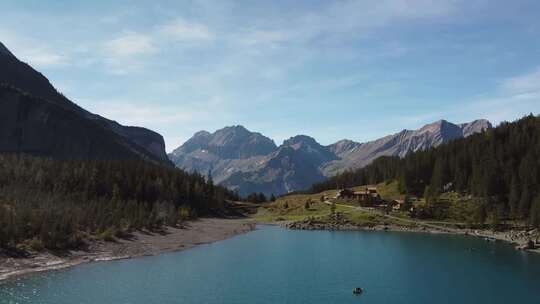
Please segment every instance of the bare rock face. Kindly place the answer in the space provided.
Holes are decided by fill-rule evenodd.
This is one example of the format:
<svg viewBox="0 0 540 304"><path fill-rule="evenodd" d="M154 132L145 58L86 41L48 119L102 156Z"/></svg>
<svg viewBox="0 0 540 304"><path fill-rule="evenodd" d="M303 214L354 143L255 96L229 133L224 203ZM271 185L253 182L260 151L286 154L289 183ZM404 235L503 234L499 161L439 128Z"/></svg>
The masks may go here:
<svg viewBox="0 0 540 304"><path fill-rule="evenodd" d="M336 153L340 160L330 162L326 164L321 168L325 176L332 176L345 170L361 168L369 164L378 157L385 156L395 156L404 157L410 152L428 149L458 138L466 137L486 130L492 127L488 120L476 120L472 122L457 125L444 120L436 121L417 130L404 130L398 133L381 138L374 141L363 143L355 143L351 141L341 141L335 144L329 146Z"/></svg>
<svg viewBox="0 0 540 304"><path fill-rule="evenodd" d="M275 143L270 139L258 133L254 133L249 131L242 126L231 126L219 130L212 134L205 131L197 132L193 137L180 147L172 152L172 156L176 155L187 154L199 151L205 151L214 155L222 159L243 159L255 156L266 155L277 149Z"/></svg>
<svg viewBox="0 0 540 304"><path fill-rule="evenodd" d="M123 126L116 122L89 112L72 102L56 90L51 84L47 78L27 64L18 60L4 45L0 43L0 83L5 84L4 88L9 87L17 88L23 94L28 94L32 95L34 102L30 103L25 103L29 106L41 106L45 104L47 108L53 105L58 109L62 109L74 114L78 115L79 119L86 119L90 123L103 129L105 133L112 133L121 138L124 146L130 151L130 155L134 153L140 157L168 165L172 165L169 160L165 151L165 144L162 136L155 132L144 128L136 127ZM9 106L6 100L1 100L3 108ZM54 149L49 151L51 156L55 155ZM11 152L29 152L21 148L21 150ZM75 158L80 158L81 155L71 155ZM106 152L100 158L107 158ZM29 141L29 137L24 140Z"/></svg>
<svg viewBox="0 0 540 304"><path fill-rule="evenodd" d="M487 120L483 119L478 119L480 120L476 120L469 123L460 124L459 127L462 129L463 137L467 137L476 133L479 133L485 130L492 128L492 127L491 123Z"/></svg>
<svg viewBox="0 0 540 304"><path fill-rule="evenodd" d="M380 156L398 156L403 157L410 152L427 149L455 139L465 137L492 127L486 119L458 125L442 120L425 126L417 130L405 130L371 142L359 143L349 140L342 140L328 146L322 146L314 139L305 135L297 135L286 140L277 148L270 139L258 133L253 133L240 126L223 128L212 134L205 131L199 132L170 155L171 159L178 167L206 174L210 173L215 182L238 191L243 195L253 192L262 192L266 194L282 194L307 189L313 184L345 170L359 168L367 165Z"/></svg>
<svg viewBox="0 0 540 304"><path fill-rule="evenodd" d="M85 118L75 111L61 107L51 102L30 95L12 87L0 85L0 151L10 153L24 153L39 156L53 157L59 159L136 159L145 158L145 149L134 146L123 137L102 127L91 120Z"/></svg>

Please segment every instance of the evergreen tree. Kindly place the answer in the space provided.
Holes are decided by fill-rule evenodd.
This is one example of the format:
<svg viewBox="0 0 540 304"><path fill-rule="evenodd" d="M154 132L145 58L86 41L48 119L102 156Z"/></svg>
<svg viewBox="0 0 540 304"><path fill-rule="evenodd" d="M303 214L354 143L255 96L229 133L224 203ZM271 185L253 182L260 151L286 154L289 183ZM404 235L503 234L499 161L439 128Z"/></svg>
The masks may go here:
<svg viewBox="0 0 540 304"><path fill-rule="evenodd" d="M540 195L538 195L534 201L531 208L530 217L530 221L532 225L538 228L540 228Z"/></svg>
<svg viewBox="0 0 540 304"><path fill-rule="evenodd" d="M178 221L179 215L178 207L183 205L189 207L192 216L197 214L210 215L215 212L220 213L224 200L235 196L235 193L206 181L201 175L187 173L181 170L163 167L142 161L105 161L55 160L19 155L0 154L0 249L10 249L30 241L38 248L40 243L45 248L57 250L75 248L82 244L81 234L103 235L108 240L131 229L159 229L163 224L174 225Z"/></svg>

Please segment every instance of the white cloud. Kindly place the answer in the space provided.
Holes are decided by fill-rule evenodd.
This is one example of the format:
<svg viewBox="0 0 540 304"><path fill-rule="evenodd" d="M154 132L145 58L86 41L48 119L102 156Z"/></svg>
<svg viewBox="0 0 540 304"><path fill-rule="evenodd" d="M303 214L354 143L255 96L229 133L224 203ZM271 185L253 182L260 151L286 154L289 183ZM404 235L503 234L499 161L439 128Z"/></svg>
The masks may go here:
<svg viewBox="0 0 540 304"><path fill-rule="evenodd" d="M278 30L252 30L239 36L238 39L241 43L252 46L254 45L267 44L274 44L283 43L289 41L293 39L293 35L290 31Z"/></svg>
<svg viewBox="0 0 540 304"><path fill-rule="evenodd" d="M404 0L350 0L346 1L327 2L325 7L316 12L307 12L303 14L291 16L287 19L267 19L264 23L245 36L245 41L270 43L287 42L308 42L313 39L318 40L324 39L335 40L350 39L351 37L366 36L375 30L387 26L398 25L406 21L414 20L418 21L433 20L439 21L454 14L457 10L457 1L418 0L414 1Z"/></svg>
<svg viewBox="0 0 540 304"><path fill-rule="evenodd" d="M70 58L62 52L58 51L54 51L51 47L39 41L25 37L21 37L11 32L0 30L0 39L11 52L19 59L37 68L53 68L65 66L70 64Z"/></svg>
<svg viewBox="0 0 540 304"><path fill-rule="evenodd" d="M103 62L108 72L117 75L124 75L138 71L142 71L149 64L154 62L145 57L154 55L168 47L166 43L175 42L191 43L196 42L210 41L214 39L214 34L204 25L186 21L177 18L170 22L161 25L157 25L150 30L145 32L125 31L119 36L113 39L104 42L102 48Z"/></svg>
<svg viewBox="0 0 540 304"><path fill-rule="evenodd" d="M209 41L214 39L214 35L208 28L208 27L202 24L192 22L188 22L183 19L178 18L168 23L163 25L158 28L157 33L161 35L166 39L180 42L201 41Z"/></svg>
<svg viewBox="0 0 540 304"><path fill-rule="evenodd" d="M127 56L132 56L148 54L153 54L158 50L154 44L153 40L151 36L145 34L128 31L129 32L124 32L121 36L105 42L104 45L104 50L108 55L120 57Z"/></svg>
<svg viewBox="0 0 540 304"><path fill-rule="evenodd" d="M192 122L196 115L196 111L181 109L178 107L155 106L150 103L137 103L120 100L97 101L81 98L83 99L77 99L79 103L89 110L93 112L126 125L147 126L153 124L186 123Z"/></svg>
<svg viewBox="0 0 540 304"><path fill-rule="evenodd" d="M156 131L164 136L167 148L167 151L171 151L197 131L200 131L200 124L210 127L221 122L216 122L215 117L216 113L216 109L219 109L220 118L233 122L237 121L236 113L222 103L225 102L218 96L212 96L205 100L187 101L179 101L171 103L167 105L142 100L135 98L129 100L125 96L116 99L98 100L90 98L74 98L79 105L91 112L116 121L127 126L140 126Z"/></svg>
<svg viewBox="0 0 540 304"><path fill-rule="evenodd" d="M537 68L535 71L522 75L505 79L502 83L501 87L505 90L509 92L518 94L523 93L537 92L540 91L540 68Z"/></svg>
<svg viewBox="0 0 540 304"><path fill-rule="evenodd" d="M54 53L48 50L44 49L32 49L34 50L29 50L18 53L18 57L22 60L27 62L31 65L37 68L46 68L63 66L68 64L68 58L60 54Z"/></svg>

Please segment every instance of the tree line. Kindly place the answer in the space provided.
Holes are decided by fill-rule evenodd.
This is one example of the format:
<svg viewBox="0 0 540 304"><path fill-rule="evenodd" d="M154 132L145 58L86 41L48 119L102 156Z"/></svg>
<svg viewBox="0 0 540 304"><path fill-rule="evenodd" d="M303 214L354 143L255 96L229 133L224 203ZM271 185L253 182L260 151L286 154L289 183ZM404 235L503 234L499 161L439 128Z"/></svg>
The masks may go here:
<svg viewBox="0 0 540 304"><path fill-rule="evenodd" d="M425 197L427 201L434 200L443 192L454 191L478 198L485 213L490 213L502 218L529 220L535 226L540 227L540 118L530 115L514 122L503 122L499 126L465 138L455 140L432 149L410 153L404 158L383 156L364 168L344 172L323 182L313 185L311 189L311 193L317 193L325 190L377 183L390 180L398 180L400 191L405 194L421 197Z"/></svg>
<svg viewBox="0 0 540 304"><path fill-rule="evenodd" d="M112 161L56 160L22 155L0 155L0 249L14 249L30 246L34 248L63 249L74 248L82 246L86 237L95 236L109 239L127 232L140 229L158 229L164 225L175 225L181 220L202 215L214 215L224 211L226 199L239 200L237 194L215 184L198 173L188 173L182 170L164 167L147 162L134 160Z"/></svg>

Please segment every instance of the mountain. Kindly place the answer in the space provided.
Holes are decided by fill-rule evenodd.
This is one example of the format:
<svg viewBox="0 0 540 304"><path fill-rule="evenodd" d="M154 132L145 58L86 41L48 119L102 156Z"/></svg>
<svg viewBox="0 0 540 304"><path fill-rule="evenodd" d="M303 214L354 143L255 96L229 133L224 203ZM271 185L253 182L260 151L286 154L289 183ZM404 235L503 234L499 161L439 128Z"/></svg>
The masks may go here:
<svg viewBox="0 0 540 304"><path fill-rule="evenodd" d="M196 151L206 151L219 157L225 159L233 159L237 158L242 159L260 155L265 155L275 150L276 146L272 140L258 133L253 133L241 126L234 126L221 129L212 134L206 131L201 131L197 133L181 147L173 151L172 155L179 155L188 153L192 153Z"/></svg>
<svg viewBox="0 0 540 304"><path fill-rule="evenodd" d="M169 165L171 164L165 151L165 144L162 136L157 133L145 128L126 126L87 111L69 100L55 89L46 77L27 64L18 59L0 42L0 81L1 86L0 114L7 119L1 120L2 132L0 151L21 152L53 157L74 158L142 158Z"/></svg>
<svg viewBox="0 0 540 304"><path fill-rule="evenodd" d="M277 194L281 194L291 192L300 189L305 189L314 183L319 182L325 179L321 172L318 168L326 162L337 159L336 157L328 148L321 145L312 138L304 135L298 135L287 140L275 151L267 156L251 159L255 163L250 166L245 166L232 174L221 181L217 180L222 185L234 190L238 190L241 195L245 195L252 192L262 192L268 195L272 193Z"/></svg>
<svg viewBox="0 0 540 304"><path fill-rule="evenodd" d="M306 189L312 185L345 170L363 167L379 157L385 155L404 157L409 152L427 149L457 138L465 137L492 127L486 119L458 125L442 120L415 130L404 130L396 134L387 136L371 142L359 143L349 140L342 140L328 146L321 145L314 138L304 135L293 136L285 141L277 148L272 140L258 133L251 132L241 126L227 127L212 133L205 131L198 132L189 140L168 156L178 167L211 175L215 182L234 190L238 190L242 196L252 192L262 192L266 194L281 194Z"/></svg>
<svg viewBox="0 0 540 304"><path fill-rule="evenodd" d="M442 120L426 125L417 130L404 130L398 133L381 138L370 142L362 143L356 143L352 141L341 141L329 146L334 151L339 158L338 160L325 164L322 170L325 176L332 176L345 170L355 169L363 167L367 165L380 156L395 156L404 157L410 152L427 149L458 138L466 137L472 134L477 133L492 127L488 120L477 120L467 123L457 125L444 120Z"/></svg>

